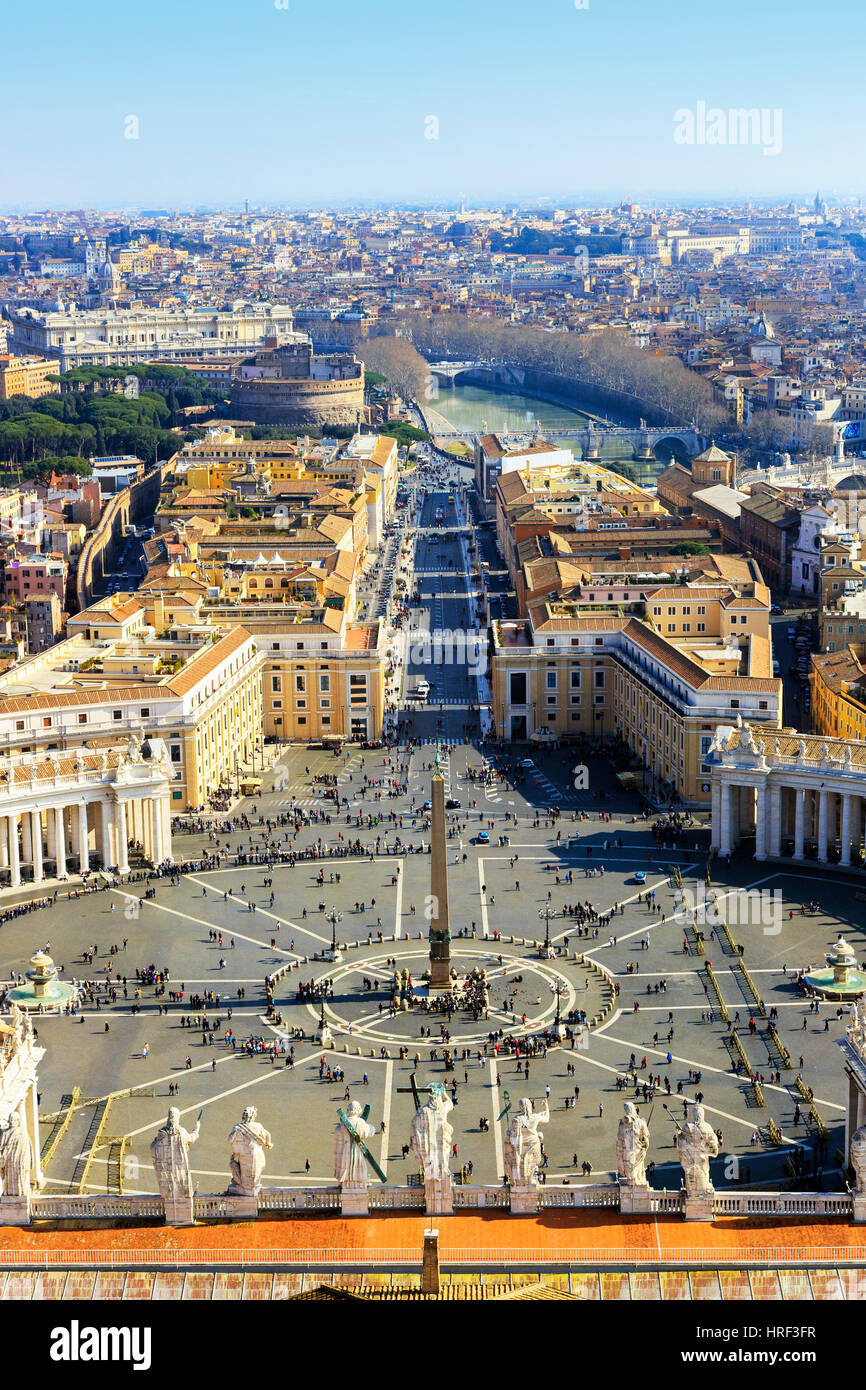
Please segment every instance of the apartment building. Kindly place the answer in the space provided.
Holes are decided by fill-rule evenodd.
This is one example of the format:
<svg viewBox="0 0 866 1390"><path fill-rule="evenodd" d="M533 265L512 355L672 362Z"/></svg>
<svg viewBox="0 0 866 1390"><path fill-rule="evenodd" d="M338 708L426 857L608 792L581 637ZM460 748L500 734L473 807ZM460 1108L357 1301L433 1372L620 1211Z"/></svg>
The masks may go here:
<svg viewBox="0 0 866 1390"><path fill-rule="evenodd" d="M8 752L37 753L112 745L134 732L140 739L153 735L167 743L172 772L171 810L182 811L205 804L207 798L234 778L239 763L249 760L262 740L262 656L253 637L236 623L223 632L213 628L158 639L140 602L129 596L115 595L70 618L66 640L0 674L0 746Z"/></svg>
<svg viewBox="0 0 866 1390"><path fill-rule="evenodd" d="M492 697L496 736L514 742L553 735L561 739L582 735L623 740L643 765L656 787L666 787L694 806L709 803L710 789L705 759L717 720L741 717L772 728L781 727L782 681L772 676L772 651L769 636L769 596L765 585L756 586L757 593L738 595L733 589L697 585L647 593L643 618L625 609L587 612L584 603L546 600L530 606L527 619L493 624Z"/></svg>
<svg viewBox="0 0 866 1390"><path fill-rule="evenodd" d="M15 396L37 397L59 392L59 383L46 379L57 372L57 362L36 356L17 356L3 352L0 356L0 400L8 400Z"/></svg>

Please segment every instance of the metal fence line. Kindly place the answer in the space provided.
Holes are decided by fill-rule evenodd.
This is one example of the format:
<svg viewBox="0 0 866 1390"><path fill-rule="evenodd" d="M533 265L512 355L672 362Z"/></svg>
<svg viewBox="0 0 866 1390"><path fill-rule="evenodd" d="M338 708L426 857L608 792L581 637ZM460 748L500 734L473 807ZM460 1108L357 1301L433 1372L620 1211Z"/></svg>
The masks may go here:
<svg viewBox="0 0 866 1390"><path fill-rule="evenodd" d="M475 1247L440 1247L440 1267L460 1266L481 1269L557 1266L574 1269L630 1268L644 1266L656 1268L726 1268L843 1265L866 1266L866 1253L849 1246L672 1248L666 1251L650 1248L503 1247L486 1249ZM135 1248L99 1251L78 1249L0 1249L0 1268L45 1269L126 1269L136 1267L182 1272L192 1267L253 1269L262 1267L300 1270L309 1267L327 1270L349 1267L392 1269L396 1266L421 1269L421 1245L413 1247L352 1248L302 1247L291 1249L234 1249L222 1247L182 1250Z"/></svg>

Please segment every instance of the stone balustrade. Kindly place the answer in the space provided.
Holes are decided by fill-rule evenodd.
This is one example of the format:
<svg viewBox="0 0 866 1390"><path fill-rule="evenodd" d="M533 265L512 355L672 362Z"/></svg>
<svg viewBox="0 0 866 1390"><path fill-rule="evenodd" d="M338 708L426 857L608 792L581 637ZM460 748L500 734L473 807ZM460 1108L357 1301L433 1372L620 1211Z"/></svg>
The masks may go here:
<svg viewBox="0 0 866 1390"><path fill-rule="evenodd" d="M262 1188L258 1195L258 1208L260 1213L275 1210L289 1210L293 1211L312 1210L321 1211L330 1210L338 1212L341 1210L341 1191L339 1186L331 1187L287 1188Z"/></svg>
<svg viewBox="0 0 866 1390"><path fill-rule="evenodd" d="M645 1188L628 1188L617 1184L577 1185L540 1185L536 1188L537 1210L593 1208L607 1208L632 1214L663 1215L686 1215L686 1192ZM713 1217L737 1215L785 1218L823 1217L834 1220L855 1218L855 1197L850 1193L716 1191L711 1198ZM95 1225L102 1222L164 1219L166 1205L158 1195L80 1194L37 1194L30 1195L29 1221L77 1220ZM321 1187L263 1188L257 1198L258 1214L264 1218L276 1211L331 1213L340 1215L344 1205L340 1186ZM193 1213L196 1220L250 1219L249 1198L227 1194L203 1194L194 1196ZM508 1186L455 1185L453 1189L454 1210L489 1209L510 1210L511 1200ZM377 1186L367 1189L369 1211L425 1210L424 1187ZM26 1224L26 1213L11 1224Z"/></svg>
<svg viewBox="0 0 866 1390"><path fill-rule="evenodd" d="M30 1213L32 1221L51 1221L71 1219L104 1220L152 1218L161 1218L166 1214L162 1197L154 1195L134 1196L108 1194L104 1195L71 1194L53 1195L37 1194L30 1198Z"/></svg>
<svg viewBox="0 0 866 1390"><path fill-rule="evenodd" d="M504 1186L488 1187L469 1185L462 1185L453 1187L453 1200L455 1209L466 1208L499 1208L508 1209L510 1205L508 1188Z"/></svg>

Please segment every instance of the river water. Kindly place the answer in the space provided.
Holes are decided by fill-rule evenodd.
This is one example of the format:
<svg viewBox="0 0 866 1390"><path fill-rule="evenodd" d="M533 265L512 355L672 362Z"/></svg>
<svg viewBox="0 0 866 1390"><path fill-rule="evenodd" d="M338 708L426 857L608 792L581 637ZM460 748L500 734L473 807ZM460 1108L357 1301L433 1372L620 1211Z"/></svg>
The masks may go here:
<svg viewBox="0 0 866 1390"><path fill-rule="evenodd" d="M557 439L552 442L557 446L568 447L581 457L580 437L587 424L587 416L578 411L531 396L460 384L448 388L440 386L438 395L427 404L454 428L482 433L524 433L539 428L543 434L545 429L575 429L575 440ZM603 457L609 459L631 459L634 451L627 441L608 441L603 447Z"/></svg>

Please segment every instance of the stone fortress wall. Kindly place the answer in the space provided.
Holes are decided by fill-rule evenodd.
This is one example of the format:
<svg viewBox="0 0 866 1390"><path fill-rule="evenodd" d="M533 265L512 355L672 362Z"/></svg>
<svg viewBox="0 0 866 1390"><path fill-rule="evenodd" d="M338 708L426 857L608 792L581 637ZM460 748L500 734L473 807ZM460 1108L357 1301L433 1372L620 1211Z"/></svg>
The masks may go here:
<svg viewBox="0 0 866 1390"><path fill-rule="evenodd" d="M357 377L337 380L281 377L274 379L255 379L237 382L231 390L231 408L245 419L250 419L259 424L283 424L303 426L356 425L365 421L364 380L362 370Z"/></svg>

